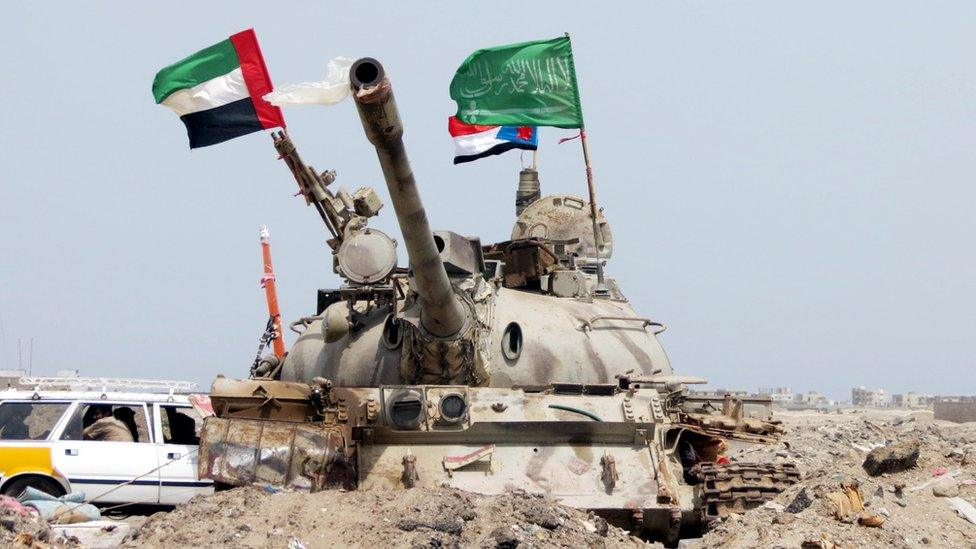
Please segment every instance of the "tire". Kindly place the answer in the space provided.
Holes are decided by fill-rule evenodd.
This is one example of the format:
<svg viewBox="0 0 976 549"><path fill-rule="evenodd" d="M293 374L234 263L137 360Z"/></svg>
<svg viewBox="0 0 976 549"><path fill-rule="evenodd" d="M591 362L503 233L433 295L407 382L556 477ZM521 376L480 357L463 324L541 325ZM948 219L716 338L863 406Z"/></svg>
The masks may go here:
<svg viewBox="0 0 976 549"><path fill-rule="evenodd" d="M64 490L57 482L52 479L39 476L27 476L15 479L9 482L3 487L2 494L16 498L28 487L31 487L56 497L64 495Z"/></svg>

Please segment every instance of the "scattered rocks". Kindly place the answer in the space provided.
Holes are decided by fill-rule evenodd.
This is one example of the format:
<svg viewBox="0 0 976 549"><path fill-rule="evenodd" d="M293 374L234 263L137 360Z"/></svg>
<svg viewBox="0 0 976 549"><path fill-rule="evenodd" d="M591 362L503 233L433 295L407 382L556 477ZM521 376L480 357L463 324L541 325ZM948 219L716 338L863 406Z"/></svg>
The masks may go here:
<svg viewBox="0 0 976 549"><path fill-rule="evenodd" d="M494 546L498 549L515 549L521 543L517 535L510 527L500 526L492 531L489 536L494 542Z"/></svg>
<svg viewBox="0 0 976 549"><path fill-rule="evenodd" d="M955 497L959 495L960 491L958 483L951 479L947 479L932 486L932 494L937 497Z"/></svg>
<svg viewBox="0 0 976 549"><path fill-rule="evenodd" d="M976 547L976 531L947 504L952 498L933 497L933 487L951 475L961 493L960 500L976 494L965 483L976 476L976 464L964 466L960 463L964 454L953 449L967 447L969 437L976 435L976 423L957 425L936 421L905 421L895 427L890 420L896 412L871 410L837 415L800 412L788 412L777 415L787 430L791 459L795 460L803 474L800 483L786 490L773 500L773 504L761 505L729 520L721 522L704 536L700 546L704 548L786 548L803 546L834 549L842 547L920 547L924 537L932 547ZM842 513L836 520L837 506L827 496L838 492L843 483L858 483L862 491L855 496L864 508ZM742 461L773 460L779 448L746 448L739 452ZM948 467L948 473L938 478L932 474Z"/></svg>
<svg viewBox="0 0 976 549"><path fill-rule="evenodd" d="M626 532L599 517L560 505L551 499L518 492L497 496L480 496L447 488L417 488L399 491L326 491L310 494L284 490L271 494L259 487L246 487L219 492L208 498L199 499L147 519L134 538L127 540L123 547L231 546L240 547L282 546L280 540L296 539L309 548L338 546L361 547L481 547L511 549L518 547L630 547L635 542Z"/></svg>
<svg viewBox="0 0 976 549"><path fill-rule="evenodd" d="M540 502L545 501L540 498L533 498L526 501L531 502L535 499L539 499L539 502L529 503L522 506L521 512L527 522L552 530L561 526L562 522L560 518L554 510L545 505Z"/></svg>
<svg viewBox="0 0 976 549"><path fill-rule="evenodd" d="M799 513L810 507L813 501L805 487L799 491L789 504L785 508L786 513Z"/></svg>
<svg viewBox="0 0 976 549"><path fill-rule="evenodd" d="M772 521L775 524L785 525L793 522L796 520L796 516L794 514L784 513L780 513L775 516Z"/></svg>
<svg viewBox="0 0 976 549"><path fill-rule="evenodd" d="M920 444L918 440L912 439L905 441L892 443L885 446L873 449L868 454L862 466L869 475L876 476L886 473L892 473L906 470L915 467L920 454Z"/></svg>

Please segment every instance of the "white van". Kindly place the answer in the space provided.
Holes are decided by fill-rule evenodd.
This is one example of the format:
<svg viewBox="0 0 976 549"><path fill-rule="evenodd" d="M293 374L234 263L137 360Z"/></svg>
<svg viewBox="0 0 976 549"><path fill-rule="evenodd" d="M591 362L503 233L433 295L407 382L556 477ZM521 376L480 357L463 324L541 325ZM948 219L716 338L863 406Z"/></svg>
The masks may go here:
<svg viewBox="0 0 976 549"><path fill-rule="evenodd" d="M0 493L15 496L30 486L58 496L73 491L83 491L88 501L98 504L157 504L172 505L185 502L194 496L213 493L213 481L198 479L198 443L203 420L191 403L189 394L177 394L172 387L168 393L129 392L122 387L105 385L104 390L44 390L40 384L36 390L0 390ZM131 434L124 437L126 441L91 440L83 433L95 416L108 413L125 420L124 424ZM194 394L195 402L209 404L207 397Z"/></svg>

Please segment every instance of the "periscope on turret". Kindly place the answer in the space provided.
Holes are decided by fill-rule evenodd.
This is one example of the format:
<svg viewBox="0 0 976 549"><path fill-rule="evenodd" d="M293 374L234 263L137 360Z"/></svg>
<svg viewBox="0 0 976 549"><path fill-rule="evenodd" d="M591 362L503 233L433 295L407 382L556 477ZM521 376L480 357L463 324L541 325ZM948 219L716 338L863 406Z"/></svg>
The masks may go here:
<svg viewBox="0 0 976 549"><path fill-rule="evenodd" d="M611 277L605 279L606 292L597 292L597 266L612 258L613 238L602 212L593 224L588 201L572 195L543 195L536 170L522 170L516 195L516 218L509 241L483 245L479 239L432 228L420 195L435 183L415 180L404 145L404 130L386 69L373 58L361 58L350 67L351 89L367 140L374 146L403 239L408 266L399 268L396 241L367 225L379 209L372 190L355 193L371 197L368 217L325 188L335 180L303 166L290 142L275 141L300 187L330 228L334 268L343 282L338 288L319 290L315 314L291 324L301 335L283 362L256 369L249 380L218 378L211 389L216 416L207 420L201 445L200 475L231 485L266 482L314 491L328 489L394 489L446 485L489 495L520 489L551 496L671 543L720 515L768 500L797 476L795 470L741 463L726 469L718 462L729 446L774 441L778 431L764 399L709 401L689 396L687 386L705 380L675 374L658 339L666 325L636 312ZM750 488L754 479L762 480L762 496Z"/></svg>

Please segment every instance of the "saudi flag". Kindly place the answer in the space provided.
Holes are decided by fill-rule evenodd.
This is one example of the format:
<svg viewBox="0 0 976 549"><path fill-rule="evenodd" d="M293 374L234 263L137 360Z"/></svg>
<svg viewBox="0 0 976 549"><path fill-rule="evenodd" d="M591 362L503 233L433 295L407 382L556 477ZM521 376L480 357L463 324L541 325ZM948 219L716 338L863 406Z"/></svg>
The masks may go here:
<svg viewBox="0 0 976 549"><path fill-rule="evenodd" d="M582 128L583 120L570 40L568 36L554 39L521 43L482 49L471 54L459 67L450 85L450 95L458 105L457 118L468 124L511 126L554 126L564 128Z"/></svg>
<svg viewBox="0 0 976 549"><path fill-rule="evenodd" d="M156 102L174 109L186 126L191 149L216 144L253 132L285 125L280 109L262 99L273 87L253 29L249 29L233 35L228 39L200 51L159 71L153 81L153 92Z"/></svg>

